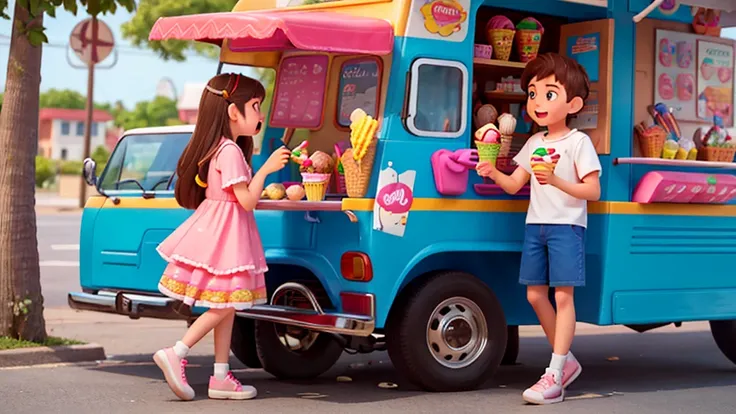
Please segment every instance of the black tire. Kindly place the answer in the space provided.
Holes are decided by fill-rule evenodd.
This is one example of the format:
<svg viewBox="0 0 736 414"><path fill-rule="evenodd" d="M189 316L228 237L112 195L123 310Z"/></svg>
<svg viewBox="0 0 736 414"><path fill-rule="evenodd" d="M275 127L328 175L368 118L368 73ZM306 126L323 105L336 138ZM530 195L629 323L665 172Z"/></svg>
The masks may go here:
<svg viewBox="0 0 736 414"><path fill-rule="evenodd" d="M230 348L236 358L249 368L262 368L256 349L254 321L250 319L236 316L234 322Z"/></svg>
<svg viewBox="0 0 736 414"><path fill-rule="evenodd" d="M736 320L720 320L718 321L710 321L711 331L714 339L718 347L725 356L736 365Z"/></svg>
<svg viewBox="0 0 736 414"><path fill-rule="evenodd" d="M507 341L505 353L502 360L501 365L507 366L511 365L516 365L520 347L519 338L519 326L507 326Z"/></svg>
<svg viewBox="0 0 736 414"><path fill-rule="evenodd" d="M466 273L451 271L445 271L433 275L409 287L398 303L399 308L392 311L387 328L387 349L392 362L402 376L425 390L438 392L471 390L477 388L496 372L504 355L507 338L507 328L503 310L494 293L484 284L476 278ZM432 341L428 339L430 331L439 332L439 329L427 329L432 325L437 326L438 321L433 316L437 307L445 301L457 297L470 301L482 314L486 321L487 341L485 347L476 352L477 358L467 366L447 367L438 362L433 354L443 355L441 350L430 351ZM451 310L440 309L437 318L443 317L454 309L463 310L454 305ZM465 363L461 354L457 360L458 364ZM481 324L473 315L473 320L480 328Z"/></svg>
<svg viewBox="0 0 736 414"><path fill-rule="evenodd" d="M257 353L264 370L279 379L285 380L294 379L313 379L327 371L335 364L342 354L343 348L330 334L320 333L307 349L298 351L292 351L283 344L277 332L277 328L282 330L285 326L263 321L255 321L255 338Z"/></svg>

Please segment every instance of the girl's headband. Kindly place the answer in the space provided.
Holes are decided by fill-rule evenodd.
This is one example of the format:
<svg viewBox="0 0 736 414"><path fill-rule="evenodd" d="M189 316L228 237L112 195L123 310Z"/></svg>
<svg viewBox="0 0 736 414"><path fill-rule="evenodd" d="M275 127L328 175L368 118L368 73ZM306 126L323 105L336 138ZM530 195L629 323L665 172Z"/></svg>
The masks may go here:
<svg viewBox="0 0 736 414"><path fill-rule="evenodd" d="M227 88L222 90L218 90L208 85L205 86L206 90L216 95L221 96L225 99L229 101L230 96L235 92L238 86L240 78L240 75L236 75L231 75L231 79L235 76L235 84L230 92L227 91ZM228 85L231 83L228 81Z"/></svg>

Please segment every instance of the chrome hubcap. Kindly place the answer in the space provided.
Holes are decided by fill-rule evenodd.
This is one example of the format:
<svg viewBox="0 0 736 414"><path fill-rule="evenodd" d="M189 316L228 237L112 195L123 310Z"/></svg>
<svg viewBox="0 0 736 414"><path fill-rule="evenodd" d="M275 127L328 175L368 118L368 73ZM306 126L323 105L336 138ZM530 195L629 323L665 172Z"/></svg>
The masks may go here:
<svg viewBox="0 0 736 414"><path fill-rule="evenodd" d="M439 304L432 313L427 325L426 338L429 350L436 361L447 368L458 369L471 365L484 351L488 341L488 329L484 315L475 302L463 297L452 297Z"/></svg>

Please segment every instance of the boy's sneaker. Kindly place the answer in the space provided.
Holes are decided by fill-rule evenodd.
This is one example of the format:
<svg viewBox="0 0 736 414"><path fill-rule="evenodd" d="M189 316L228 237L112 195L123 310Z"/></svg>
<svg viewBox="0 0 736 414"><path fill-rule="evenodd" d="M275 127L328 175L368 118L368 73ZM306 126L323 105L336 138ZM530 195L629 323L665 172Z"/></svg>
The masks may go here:
<svg viewBox="0 0 736 414"><path fill-rule="evenodd" d="M562 375L562 387L566 388L572 384L580 375L582 372L582 367L580 363L570 354L567 359L563 368Z"/></svg>
<svg viewBox="0 0 736 414"><path fill-rule="evenodd" d="M535 385L524 391L523 398L526 402L533 404L540 405L558 403L564 401L564 389L561 384L555 379L553 370L547 368L545 373Z"/></svg>
<svg viewBox="0 0 736 414"><path fill-rule="evenodd" d="M224 380L218 380L215 376L211 376L210 379L208 393L209 398L215 399L245 400L255 398L257 394L257 390L251 386L244 386L235 378L231 372L228 373Z"/></svg>
<svg viewBox="0 0 736 414"><path fill-rule="evenodd" d="M172 348L166 348L156 352L153 357L156 364L162 371L169 386L174 393L181 399L187 401L191 400L195 397L195 392L188 383L185 370L187 363L187 359L181 359L177 356Z"/></svg>

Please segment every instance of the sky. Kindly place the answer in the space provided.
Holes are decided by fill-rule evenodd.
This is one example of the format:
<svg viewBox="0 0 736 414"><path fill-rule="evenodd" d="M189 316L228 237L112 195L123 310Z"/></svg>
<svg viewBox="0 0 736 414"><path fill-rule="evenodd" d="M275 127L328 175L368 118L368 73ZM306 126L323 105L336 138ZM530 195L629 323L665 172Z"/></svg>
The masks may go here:
<svg viewBox="0 0 736 414"><path fill-rule="evenodd" d="M113 68L95 70L95 84L94 97L96 102L113 102L120 100L129 108L139 101L152 99L155 95L158 82L166 76L172 80L178 94L182 92L185 82L204 83L217 72L217 61L194 55L190 56L185 62L165 61L146 49L133 48L128 41L122 38L120 26L131 18L131 14L120 8L115 15L100 16L100 20L104 21L111 28L117 45L124 46L119 51L118 60ZM55 18L45 17L44 24L50 44L58 46L44 46L42 54L42 74L41 90L55 89L72 89L86 95L87 79L87 70L74 68L67 63L66 54L74 55L66 49L71 31L77 23L88 17L81 9L76 17L70 13L60 10ZM0 92L4 89L11 31L11 21L0 19ZM102 68L110 65L114 60L112 55L99 65ZM8 12L12 17L15 0L10 0Z"/></svg>
<svg viewBox="0 0 736 414"><path fill-rule="evenodd" d="M129 108L139 101L152 99L155 95L157 83L166 77L172 80L177 93L181 93L186 82L203 83L216 73L217 65L216 61L192 54L185 62L165 61L146 49L133 48L128 41L123 39L120 30L120 25L131 18L131 14L121 8L115 15L100 16L112 29L116 44L121 46L117 63L111 69L101 69L113 62L112 54L95 73L95 102L113 102L120 100ZM55 89L72 89L86 95L87 71L71 67L67 62L66 54L70 53L65 47L74 26L87 17L82 10L75 16L60 9L55 19L46 17L44 24L47 29L47 35L52 46L44 46L43 53L41 90ZM11 24L9 20L0 19L0 88L4 89L11 30ZM723 37L736 38L736 28L723 30ZM16 0L10 0L8 10L11 15Z"/></svg>

